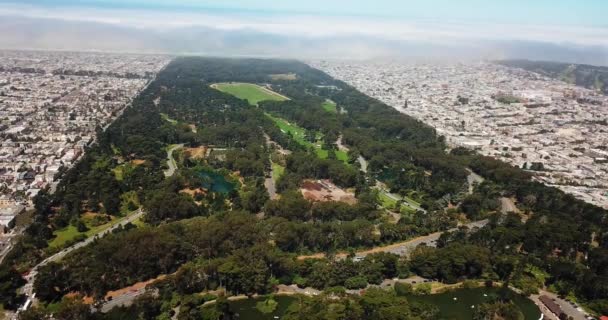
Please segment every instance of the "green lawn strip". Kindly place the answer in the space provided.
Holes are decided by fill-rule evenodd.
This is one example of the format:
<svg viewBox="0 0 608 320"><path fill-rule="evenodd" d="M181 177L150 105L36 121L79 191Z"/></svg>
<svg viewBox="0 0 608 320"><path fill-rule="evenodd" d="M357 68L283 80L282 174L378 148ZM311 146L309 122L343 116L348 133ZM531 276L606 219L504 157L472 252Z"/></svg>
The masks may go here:
<svg viewBox="0 0 608 320"><path fill-rule="evenodd" d="M213 85L213 89L214 88L218 90L232 95L240 99L247 100L249 104L253 105L257 105L261 101L284 101L289 99L266 88L260 86L255 84L247 83L218 83Z"/></svg>
<svg viewBox="0 0 608 320"><path fill-rule="evenodd" d="M394 199L388 196L388 194L384 191L380 191L379 194L379 200L381 205L386 209L394 209L397 203L398 202Z"/></svg>
<svg viewBox="0 0 608 320"><path fill-rule="evenodd" d="M61 248L68 242L74 239L78 236L82 234L86 236L87 238L105 230L123 221L130 216L136 212L132 211L126 216L118 217L109 222L108 223L93 227L87 224L89 230L85 232L79 232L75 226L69 225L59 230L54 231L53 234L56 236L49 243L49 247Z"/></svg>
<svg viewBox="0 0 608 320"><path fill-rule="evenodd" d="M275 181L275 182L284 174L285 168L285 167L273 162L272 165L273 177Z"/></svg>
<svg viewBox="0 0 608 320"><path fill-rule="evenodd" d="M407 197L403 197L403 200L411 205L412 205L416 207L420 207L420 203L419 203L416 201L406 196Z"/></svg>
<svg viewBox="0 0 608 320"><path fill-rule="evenodd" d="M142 217L138 217L140 218L135 219L132 223L139 228L147 226L147 225L142 219Z"/></svg>
<svg viewBox="0 0 608 320"><path fill-rule="evenodd" d="M121 181L124 180L124 176L129 173L135 170L136 166L131 163L127 162L117 166L111 170L114 174L117 181Z"/></svg>
<svg viewBox="0 0 608 320"><path fill-rule="evenodd" d="M318 143L309 142L306 138L306 130L281 118L272 115L268 113L265 113L281 130L284 134L290 133L295 141L308 149L313 148L317 156L322 159L326 159L328 156L328 150L323 149ZM336 150L335 153L337 159L343 162L348 165L348 156L346 152L338 150ZM316 133L316 137L317 141L321 140L324 136L320 133Z"/></svg>
<svg viewBox="0 0 608 320"><path fill-rule="evenodd" d="M315 144L305 139L306 130L285 120L281 118L276 117L268 113L265 113L281 130L284 134L290 133L295 141L307 148L312 148L318 149Z"/></svg>
<svg viewBox="0 0 608 320"><path fill-rule="evenodd" d="M322 105L323 109L327 112L336 114L337 112L337 107L336 103L330 100L326 100Z"/></svg>
<svg viewBox="0 0 608 320"><path fill-rule="evenodd" d="M161 117L165 120L174 125L175 125L179 122L177 120L171 119L168 115L164 113L160 113Z"/></svg>
<svg viewBox="0 0 608 320"><path fill-rule="evenodd" d="M389 193L387 191L381 190L379 194L380 201L383 207L388 208L394 208L397 202L399 200L406 202L412 206L418 208L420 208L420 204L414 200L408 197L403 197L399 195L395 194L390 194L390 195L395 196L393 197L389 196ZM402 205L402 207L407 207L411 209L412 211L416 211L415 209L410 207L406 205ZM394 197L396 197L398 200L395 200Z"/></svg>
<svg viewBox="0 0 608 320"><path fill-rule="evenodd" d="M339 151L335 151L335 154L337 159L346 163L348 162L348 156L347 152L338 150Z"/></svg>
<svg viewBox="0 0 608 320"><path fill-rule="evenodd" d="M80 234L75 226L70 225L62 229L54 231L52 234L56 236L49 242L49 247L61 248L64 244L73 239Z"/></svg>

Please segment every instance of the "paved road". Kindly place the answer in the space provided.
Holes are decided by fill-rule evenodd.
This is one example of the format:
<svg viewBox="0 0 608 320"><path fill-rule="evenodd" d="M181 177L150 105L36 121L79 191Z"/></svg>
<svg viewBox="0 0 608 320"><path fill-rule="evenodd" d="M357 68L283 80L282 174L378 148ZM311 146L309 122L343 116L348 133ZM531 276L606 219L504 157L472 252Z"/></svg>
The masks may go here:
<svg viewBox="0 0 608 320"><path fill-rule="evenodd" d="M402 256L407 256L414 249L419 245L424 244L428 246L435 247L437 241L444 232L438 232L425 236L419 237L406 242L400 243L382 248L381 247L379 251L393 253ZM488 222L488 220L483 220L475 222L464 225L470 229L477 228L481 228L485 226ZM370 253L378 252L378 249L357 253L357 256L364 256ZM458 230L456 227L447 231L448 232L452 232Z"/></svg>
<svg viewBox="0 0 608 320"><path fill-rule="evenodd" d="M183 144L179 144L174 146L167 150L167 163L169 167L165 172L164 171L166 177L168 177L172 176L175 172L177 168L177 165L174 158L173 157L173 152L178 149L183 147Z"/></svg>
<svg viewBox="0 0 608 320"><path fill-rule="evenodd" d="M126 293L114 298L111 300L104 303L101 307L100 312L105 313L111 310L112 308L120 306L130 306L136 298L142 295L146 292L146 287Z"/></svg>
<svg viewBox="0 0 608 320"><path fill-rule="evenodd" d="M444 232L450 232L458 230L458 228L454 228L449 230L435 233L419 237L406 241L394 244L356 252L356 258L361 259L370 254L380 252L390 252L402 256L406 256L419 245L424 244L428 246L434 247L436 246L436 242ZM469 223L464 225L470 229L477 228L481 228L488 224L488 219ZM318 259L326 257L324 253L320 253L312 255L300 256L297 259ZM347 257L347 253L341 253L336 255L336 258L343 259Z"/></svg>
<svg viewBox="0 0 608 320"><path fill-rule="evenodd" d="M381 189L381 192L384 192L387 196L395 201L402 201L402 205L405 205L417 211L421 211L425 213L427 213L427 211L421 207L411 203L404 198L401 197L384 190Z"/></svg>
<svg viewBox="0 0 608 320"><path fill-rule="evenodd" d="M29 274L24 278L27 282L23 288L24 293L28 299L34 299L33 285L39 268L46 265L50 262L55 262L60 260L68 254L75 250L86 246L92 242L97 238L101 238L115 230L120 226L124 226L128 223L132 222L141 217L144 213L143 209L138 209L135 213L122 220L116 224L107 229L103 230L96 234L87 238L84 240L64 249L61 251L47 258L32 268Z"/></svg>

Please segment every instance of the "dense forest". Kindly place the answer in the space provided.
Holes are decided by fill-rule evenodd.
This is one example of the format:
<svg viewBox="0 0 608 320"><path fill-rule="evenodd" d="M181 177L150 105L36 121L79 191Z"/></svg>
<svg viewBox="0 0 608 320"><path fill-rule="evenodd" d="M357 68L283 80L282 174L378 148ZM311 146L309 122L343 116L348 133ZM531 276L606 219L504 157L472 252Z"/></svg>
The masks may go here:
<svg viewBox="0 0 608 320"><path fill-rule="evenodd" d="M565 81L572 84L590 89L593 89L608 94L608 67L595 66L579 64L573 64L554 62L539 61L519 60L505 60L497 63L510 67L520 68Z"/></svg>
<svg viewBox="0 0 608 320"><path fill-rule="evenodd" d="M406 297L418 288L371 290L360 296L345 293L397 277L416 275L446 283L459 283L468 280L497 282L532 294L543 288L576 298L598 312L608 312L608 274L605 267L608 256L608 221L606 211L531 180L525 171L463 149L448 150L443 138L430 127L300 62L278 60L201 58L175 58L107 130L98 132L98 140L75 167L66 172L56 192L38 195L34 220L0 268L2 302L7 309L19 306L16 288L24 284L19 273L27 273L36 263L82 238L56 246L57 234L68 228L91 229L91 217L113 221L143 207L144 218L40 268L34 286L40 305L22 314L22 319L39 319L50 313L65 314L65 319L170 319L179 304L178 319L232 319L223 296L206 299L221 288L229 295L273 294L279 284L316 288L325 292L317 297L300 297L285 319L438 319L436 306L408 302ZM486 218L491 222L479 230L460 229L442 235L436 247L420 246L408 257L382 252L355 259L357 250L398 242ZM77 297L86 296L101 304L107 292L161 276L165 278L154 283L154 293L139 297L131 307L117 308L106 314L95 313ZM262 85L290 98L285 101L261 101L258 106L210 87L218 82L246 82ZM357 198L352 202L308 200L301 188L309 180L326 179ZM520 319L518 311L506 295L479 310L479 319L500 314L505 319ZM386 193L420 202L421 210L398 210L405 200L387 206ZM165 176L167 149L183 144L175 156L178 169L172 176ZM515 200L522 213L500 213L499 199L506 197ZM276 197L269 193L264 182L278 165L283 171L276 179ZM295 136L275 124L280 118L304 132L304 137ZM468 192L469 169L487 179ZM330 113L321 106L327 101L334 102L340 112ZM228 190L213 190L213 180L222 178ZM327 253L318 259L297 258L312 253ZM360 169L360 157L368 162L367 173ZM277 74L296 74L294 79L271 77ZM347 147L347 159L338 159L337 153ZM214 307L202 307L206 301L215 299Z"/></svg>

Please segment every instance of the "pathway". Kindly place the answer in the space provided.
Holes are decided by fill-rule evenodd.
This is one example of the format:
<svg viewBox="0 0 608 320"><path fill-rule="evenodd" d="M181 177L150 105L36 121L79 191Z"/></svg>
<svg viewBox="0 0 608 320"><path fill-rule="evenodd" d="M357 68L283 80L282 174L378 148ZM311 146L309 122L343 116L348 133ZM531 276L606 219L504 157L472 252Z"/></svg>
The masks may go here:
<svg viewBox="0 0 608 320"><path fill-rule="evenodd" d="M173 146L167 150L167 163L169 168L164 172L165 176L168 177L172 176L175 172L177 168L177 165L175 160L173 157L173 152L178 149L182 148L185 145L181 144L179 144Z"/></svg>
<svg viewBox="0 0 608 320"><path fill-rule="evenodd" d="M86 246L96 239L101 238L109 234L120 226L123 226L134 221L139 218L144 214L144 211L140 208L133 214L123 219L119 222L108 228L100 231L84 240L64 249L57 253L47 258L32 268L29 274L25 277L26 283L23 288L23 292L26 296L26 304L35 299L35 295L33 287L37 273L39 268L46 265L51 262L57 262L73 251Z"/></svg>
<svg viewBox="0 0 608 320"><path fill-rule="evenodd" d="M468 168L467 170L469 173L468 177L467 175L468 190L468 194L472 194L474 190L475 185L481 184L485 179Z"/></svg>
<svg viewBox="0 0 608 320"><path fill-rule="evenodd" d="M406 256L419 245L424 244L428 246L435 247L438 239L445 232L452 232L458 230L458 228L454 228L449 230L435 233L415 238L407 241L379 247L367 250L359 251L355 254L357 258L362 258L370 254L381 252L386 252L396 254L402 256ZM482 221L473 222L463 225L471 229L484 227L488 222L488 220L480 220ZM308 259L320 259L325 257L325 253L320 253L312 255L300 256L297 258L301 260ZM347 253L338 253L335 258L342 259L347 257Z"/></svg>

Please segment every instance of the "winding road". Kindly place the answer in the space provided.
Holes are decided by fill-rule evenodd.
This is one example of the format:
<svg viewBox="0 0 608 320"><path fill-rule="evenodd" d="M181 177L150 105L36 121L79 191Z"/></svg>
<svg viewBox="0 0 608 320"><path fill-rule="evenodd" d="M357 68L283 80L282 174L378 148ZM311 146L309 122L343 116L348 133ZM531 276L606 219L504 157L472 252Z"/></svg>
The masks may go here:
<svg viewBox="0 0 608 320"><path fill-rule="evenodd" d="M32 268L29 274L25 277L26 283L23 288L23 292L26 296L28 301L32 301L35 299L33 285L39 268L44 266L51 262L55 262L60 260L73 251L88 245L96 239L101 238L109 234L120 226L123 226L134 221L139 218L144 214L144 211L140 208L130 215L124 218L119 222L106 229L103 230L89 237L84 240L64 249L57 253L47 258Z"/></svg>
<svg viewBox="0 0 608 320"><path fill-rule="evenodd" d="M185 145L181 144L180 144L172 146L170 149L167 150L167 163L169 168L164 172L165 176L168 177L172 176L175 172L177 168L177 165L175 160L173 157L173 152L178 149L182 148Z"/></svg>
<svg viewBox="0 0 608 320"><path fill-rule="evenodd" d="M402 256L408 256L411 251L419 245L424 244L431 247L435 247L437 241L444 232L452 232L458 230L458 228L453 228L446 231L442 231L419 237L402 242L389 245L356 252L356 258L362 258L370 254L381 252L387 252ZM488 224L488 220L486 219L462 225L467 227L470 229L481 228ZM300 256L297 258L301 260L308 259L320 259L325 257L325 253L320 253L312 255ZM338 253L335 258L342 259L347 257L347 253Z"/></svg>

